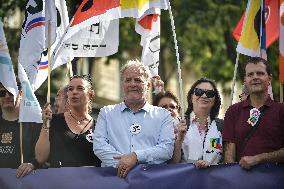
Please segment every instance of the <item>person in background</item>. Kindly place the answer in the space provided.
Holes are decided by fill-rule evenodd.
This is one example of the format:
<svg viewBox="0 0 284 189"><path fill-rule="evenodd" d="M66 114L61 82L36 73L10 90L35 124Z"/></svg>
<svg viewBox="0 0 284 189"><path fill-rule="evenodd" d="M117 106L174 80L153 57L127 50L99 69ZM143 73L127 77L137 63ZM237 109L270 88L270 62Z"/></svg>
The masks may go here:
<svg viewBox="0 0 284 189"><path fill-rule="evenodd" d="M48 160L51 167L66 167L89 166L100 166L100 160L93 154L92 145L92 135L94 127L94 121L90 114L92 110L92 102L95 95L91 81L87 76L76 76L71 77L68 86L67 99L69 106L69 111L58 114L53 114L50 108L50 104L46 104L43 110L43 124L39 139L36 144L35 152L37 161L42 164ZM46 124L50 119L50 127Z"/></svg>
<svg viewBox="0 0 284 189"><path fill-rule="evenodd" d="M55 114L63 113L69 110L68 104L67 101L67 97L68 87L67 85L62 87L58 90L58 91L55 98L54 106L54 110Z"/></svg>
<svg viewBox="0 0 284 189"><path fill-rule="evenodd" d="M201 78L194 83L188 92L187 98L188 106L186 113L186 121L182 119L178 126L178 133L175 142L175 147L173 156L169 163L177 163L181 162L194 163L197 167L202 168L208 167L210 165L219 163L222 157L222 139L221 130L223 122L224 121L217 118L219 111L221 103L221 99L215 83L215 82L209 79L205 78Z"/></svg>
<svg viewBox="0 0 284 189"><path fill-rule="evenodd" d="M239 162L240 166L245 169L249 169L258 164L268 162L284 162L284 105L273 101L268 93L268 87L271 81L272 77L269 65L264 59L257 57L251 59L244 64L244 83L247 88L249 96L244 100L229 107L225 115L223 136L224 142L224 160L226 163Z"/></svg>
<svg viewBox="0 0 284 189"><path fill-rule="evenodd" d="M157 94L154 98L153 103L154 106L158 106L166 109L170 112L172 117L174 121L174 125L176 125L179 123L180 119L179 112L180 114L180 104L178 98L170 91L165 91L167 92Z"/></svg>
<svg viewBox="0 0 284 189"><path fill-rule="evenodd" d="M16 101L15 103L14 100L13 93L12 95L0 82L0 105L1 109L0 124L0 133L1 137L0 146L0 168L12 168L16 169L16 177L22 177L30 173L33 169L38 168L38 164L35 158L34 152L34 148L40 132L41 124L35 123L22 123L22 127L23 129L22 133L22 137L20 137L19 109L21 98L22 91L20 91ZM21 151L20 143L22 138L23 151ZM23 156L23 163L21 163L21 153ZM20 84L18 89L20 90Z"/></svg>
<svg viewBox="0 0 284 189"><path fill-rule="evenodd" d="M146 98L151 84L150 81L150 70L138 60L133 60L126 63L121 69L122 83L122 89L124 96L124 101L119 104L106 106L101 109L97 121L93 137L94 139L94 152L102 161L102 167L117 167L117 175L120 177L126 177L129 171L136 165L140 163L157 164L163 163L170 159L172 156L174 140L174 132L171 115L167 110L149 104Z"/></svg>

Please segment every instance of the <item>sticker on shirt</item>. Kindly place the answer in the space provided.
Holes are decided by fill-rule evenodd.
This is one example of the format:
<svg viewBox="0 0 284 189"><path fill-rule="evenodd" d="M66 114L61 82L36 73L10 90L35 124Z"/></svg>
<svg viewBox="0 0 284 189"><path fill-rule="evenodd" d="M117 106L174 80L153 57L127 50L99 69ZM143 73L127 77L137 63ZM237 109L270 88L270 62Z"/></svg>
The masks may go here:
<svg viewBox="0 0 284 189"><path fill-rule="evenodd" d="M210 149L216 149L221 150L222 148L222 143L221 138L210 138Z"/></svg>
<svg viewBox="0 0 284 189"><path fill-rule="evenodd" d="M141 131L141 125L137 124L132 124L130 127L130 133L134 134L135 135L139 134Z"/></svg>
<svg viewBox="0 0 284 189"><path fill-rule="evenodd" d="M93 141L93 133L89 132L86 136L86 139L87 141L92 143Z"/></svg>
<svg viewBox="0 0 284 189"><path fill-rule="evenodd" d="M258 121L259 117L261 113L260 112L257 108L254 108L250 110L250 116L248 120L247 119L247 124L248 122L251 126L255 126Z"/></svg>

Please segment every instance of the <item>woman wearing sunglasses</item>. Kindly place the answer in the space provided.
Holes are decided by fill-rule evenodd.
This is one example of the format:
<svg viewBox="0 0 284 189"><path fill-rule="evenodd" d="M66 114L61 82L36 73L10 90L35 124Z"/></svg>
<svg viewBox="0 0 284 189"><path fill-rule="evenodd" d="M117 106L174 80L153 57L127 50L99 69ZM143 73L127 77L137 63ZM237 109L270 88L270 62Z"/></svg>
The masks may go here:
<svg viewBox="0 0 284 189"><path fill-rule="evenodd" d="M90 114L92 107L92 101L95 94L90 80L82 76L72 76L70 79L67 89L67 98L69 110L58 114L52 114L50 104L46 104L43 110L43 124L39 139L37 142L35 150L36 158L39 163L43 163L48 160L49 160L51 167L66 167L89 166L100 166L100 161L93 153L92 133L94 128L94 121ZM48 127L47 120L50 120L50 127Z"/></svg>
<svg viewBox="0 0 284 189"><path fill-rule="evenodd" d="M221 103L221 99L218 90L217 90L215 82L209 79L205 78L201 78L194 83L188 92L187 100L188 102L188 107L186 113L186 121L184 120L181 121L178 126L178 132L177 137L175 143L175 148L173 157L170 162L176 163L180 162L195 163L196 167L203 168L213 164L217 164L221 160L222 154L222 138L221 133L219 127L223 122L217 118L219 111Z"/></svg>

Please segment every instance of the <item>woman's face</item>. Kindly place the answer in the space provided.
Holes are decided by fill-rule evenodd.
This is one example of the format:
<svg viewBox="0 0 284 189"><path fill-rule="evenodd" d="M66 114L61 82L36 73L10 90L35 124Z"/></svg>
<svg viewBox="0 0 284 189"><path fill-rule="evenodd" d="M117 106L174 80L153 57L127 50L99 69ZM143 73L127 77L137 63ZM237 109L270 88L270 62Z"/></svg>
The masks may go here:
<svg viewBox="0 0 284 189"><path fill-rule="evenodd" d="M178 105L173 99L166 97L162 97L164 98L161 98L158 104L159 107L162 107L166 109L171 112L171 116L174 118L178 117L179 115L178 109Z"/></svg>
<svg viewBox="0 0 284 189"><path fill-rule="evenodd" d="M81 108L88 107L89 100L91 99L91 93L92 91L88 88L88 84L89 85L87 81L81 78L74 78L69 82L68 87L67 97L69 102L70 107L74 107Z"/></svg>
<svg viewBox="0 0 284 189"><path fill-rule="evenodd" d="M211 110L214 105L217 92L216 94L216 92L211 84L207 82L205 82L198 84L195 88L192 97L193 110L196 111L205 111L210 113Z"/></svg>

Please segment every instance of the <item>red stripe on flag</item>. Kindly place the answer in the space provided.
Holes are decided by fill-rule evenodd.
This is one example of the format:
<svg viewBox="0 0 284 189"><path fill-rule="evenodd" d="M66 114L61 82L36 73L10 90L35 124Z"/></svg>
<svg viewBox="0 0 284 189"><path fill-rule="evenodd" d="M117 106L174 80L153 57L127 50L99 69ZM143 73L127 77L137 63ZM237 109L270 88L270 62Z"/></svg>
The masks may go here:
<svg viewBox="0 0 284 189"><path fill-rule="evenodd" d="M46 66L41 66L40 65L39 70L42 70L48 68L48 65L44 65Z"/></svg>
<svg viewBox="0 0 284 189"><path fill-rule="evenodd" d="M150 14L152 15L148 15L144 17L138 22L141 26L142 27L145 29L152 30L152 27L153 23L157 21L159 16L159 14Z"/></svg>
<svg viewBox="0 0 284 189"><path fill-rule="evenodd" d="M74 16L74 19L71 25L71 27L84 21L92 17L100 15L104 13L113 8L119 7L120 5L120 0L84 0L79 7Z"/></svg>
<svg viewBox="0 0 284 189"><path fill-rule="evenodd" d="M32 25L28 28L27 27L26 33L27 33L32 29L39 26L45 25L45 22L39 22L37 23L36 23Z"/></svg>
<svg viewBox="0 0 284 189"><path fill-rule="evenodd" d="M279 36L279 10L279 5L277 0L266 0L265 5L266 3L266 7L269 6L269 15L266 21L266 47L268 48ZM241 34L244 19L244 15L243 15L237 25L232 34L237 41L239 41Z"/></svg>

